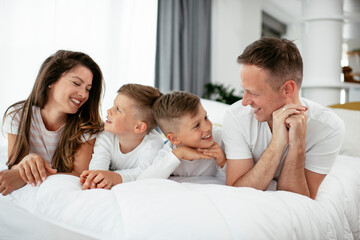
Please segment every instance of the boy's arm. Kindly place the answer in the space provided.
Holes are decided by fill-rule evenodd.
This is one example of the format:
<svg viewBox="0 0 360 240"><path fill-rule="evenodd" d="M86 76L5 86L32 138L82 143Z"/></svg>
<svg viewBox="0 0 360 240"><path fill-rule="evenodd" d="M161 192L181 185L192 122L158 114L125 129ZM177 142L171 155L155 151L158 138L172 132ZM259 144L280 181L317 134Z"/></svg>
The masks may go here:
<svg viewBox="0 0 360 240"><path fill-rule="evenodd" d="M106 132L102 132L96 137L95 142L94 149L90 162L88 170L109 170L110 165L111 161L112 149L114 144L111 138L110 139L110 135L106 134Z"/></svg>
<svg viewBox="0 0 360 240"><path fill-rule="evenodd" d="M160 149L164 146L164 141L159 134L159 138L147 138L146 142L143 142L141 149L138 149L136 153L136 157L131 157L131 159L127 159L128 163L128 166L133 166L130 168L121 169L114 171L121 175L123 182L135 181L144 170L148 168L153 164L154 160L158 154Z"/></svg>
<svg viewBox="0 0 360 240"><path fill-rule="evenodd" d="M168 178L172 173L180 164L182 159L190 160L190 161L198 159L210 159L212 158L194 149L187 147L179 147L173 150L172 149L169 144L167 144L160 150L153 163L153 164L142 172L137 179L137 180L149 178Z"/></svg>

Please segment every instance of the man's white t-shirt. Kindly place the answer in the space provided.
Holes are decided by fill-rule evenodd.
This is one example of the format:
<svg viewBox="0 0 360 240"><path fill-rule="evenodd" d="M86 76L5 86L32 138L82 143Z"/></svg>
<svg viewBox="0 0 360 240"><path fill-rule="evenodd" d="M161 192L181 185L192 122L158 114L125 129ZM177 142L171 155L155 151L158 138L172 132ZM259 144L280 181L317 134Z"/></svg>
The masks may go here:
<svg viewBox="0 0 360 240"><path fill-rule="evenodd" d="M44 159L51 165L51 161L56 149L63 129L65 124L55 131L51 131L47 130L44 123L41 115L41 111L40 107L34 106L32 108L32 119L30 128L29 145L29 153L34 153L40 155ZM8 115L5 120L4 127L4 133L9 134L18 135L19 123L20 122L21 110L15 114ZM90 138L87 133L83 138L84 141L93 139L97 136L93 134ZM12 107L8 112L12 112L13 110L18 109L19 106Z"/></svg>
<svg viewBox="0 0 360 240"><path fill-rule="evenodd" d="M121 152L118 137L114 134L104 131L97 136L91 161L90 160L89 170L111 170L121 175L123 182L134 181L143 170L151 165L159 150L163 147L164 143L163 139L159 133L153 130L148 134L147 134L139 145L132 151L125 154Z"/></svg>
<svg viewBox="0 0 360 240"><path fill-rule="evenodd" d="M179 177L209 176L216 177L221 177L225 178L225 166L221 169L217 164L215 158L209 159L188 160L182 159L179 160L172 152L177 147L169 141L164 145L164 146L159 152L154 161L152 165L143 172L138 178L138 180L148 178L167 178L171 175ZM222 129L214 127L212 132L214 141L219 144L223 151L224 149L224 145L222 139Z"/></svg>
<svg viewBox="0 0 360 240"><path fill-rule="evenodd" d="M307 99L301 98L301 103L309 108L307 111L307 121L305 155L305 168L313 172L321 174L327 174L330 170L340 149L344 136L345 129L343 122L333 111ZM231 106L224 117L223 130L223 137L227 159L248 159L252 158L256 164L270 143L272 138L272 133L267 122L258 122L252 108L249 106L244 107L240 100ZM287 152L287 147L286 147L279 167L276 173L275 177L279 176L281 168Z"/></svg>

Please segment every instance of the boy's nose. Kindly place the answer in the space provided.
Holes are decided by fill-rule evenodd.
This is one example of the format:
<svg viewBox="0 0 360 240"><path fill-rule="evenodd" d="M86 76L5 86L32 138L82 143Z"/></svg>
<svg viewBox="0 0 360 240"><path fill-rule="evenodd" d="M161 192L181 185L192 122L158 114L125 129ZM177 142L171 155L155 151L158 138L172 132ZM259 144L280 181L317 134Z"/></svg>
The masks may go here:
<svg viewBox="0 0 360 240"><path fill-rule="evenodd" d="M207 131L212 130L212 124L210 120L208 121L207 122L204 126L204 127L203 131Z"/></svg>

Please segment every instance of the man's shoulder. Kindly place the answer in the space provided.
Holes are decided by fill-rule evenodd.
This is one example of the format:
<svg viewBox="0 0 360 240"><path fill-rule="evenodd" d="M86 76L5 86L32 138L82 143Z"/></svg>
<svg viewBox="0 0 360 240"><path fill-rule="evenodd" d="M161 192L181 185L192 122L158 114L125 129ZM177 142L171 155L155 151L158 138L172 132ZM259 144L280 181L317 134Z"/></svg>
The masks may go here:
<svg viewBox="0 0 360 240"><path fill-rule="evenodd" d="M337 116L335 112L328 108L310 100L302 98L303 103L305 103L305 105L309 107L308 112L308 114L309 124L313 124L317 123L318 125L322 125L323 127L330 128L338 129L339 127L343 125L343 121Z"/></svg>

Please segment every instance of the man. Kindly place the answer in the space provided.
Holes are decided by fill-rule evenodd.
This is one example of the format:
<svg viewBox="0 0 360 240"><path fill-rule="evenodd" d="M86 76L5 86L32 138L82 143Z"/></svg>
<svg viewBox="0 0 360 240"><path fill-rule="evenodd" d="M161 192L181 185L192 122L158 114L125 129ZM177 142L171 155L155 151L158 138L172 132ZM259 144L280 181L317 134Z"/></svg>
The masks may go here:
<svg viewBox="0 0 360 240"><path fill-rule="evenodd" d="M244 95L242 100L233 104L224 118L224 134L225 150L227 158L227 185L242 187L251 187L262 190L266 190L274 178L277 182L277 190L283 190L301 194L315 199L319 186L330 170L340 149L344 134L344 124L333 112L309 100L300 97L299 93L302 81L303 64L301 56L295 44L286 39L262 38L246 47L243 53L237 60L241 65L240 74Z"/></svg>

